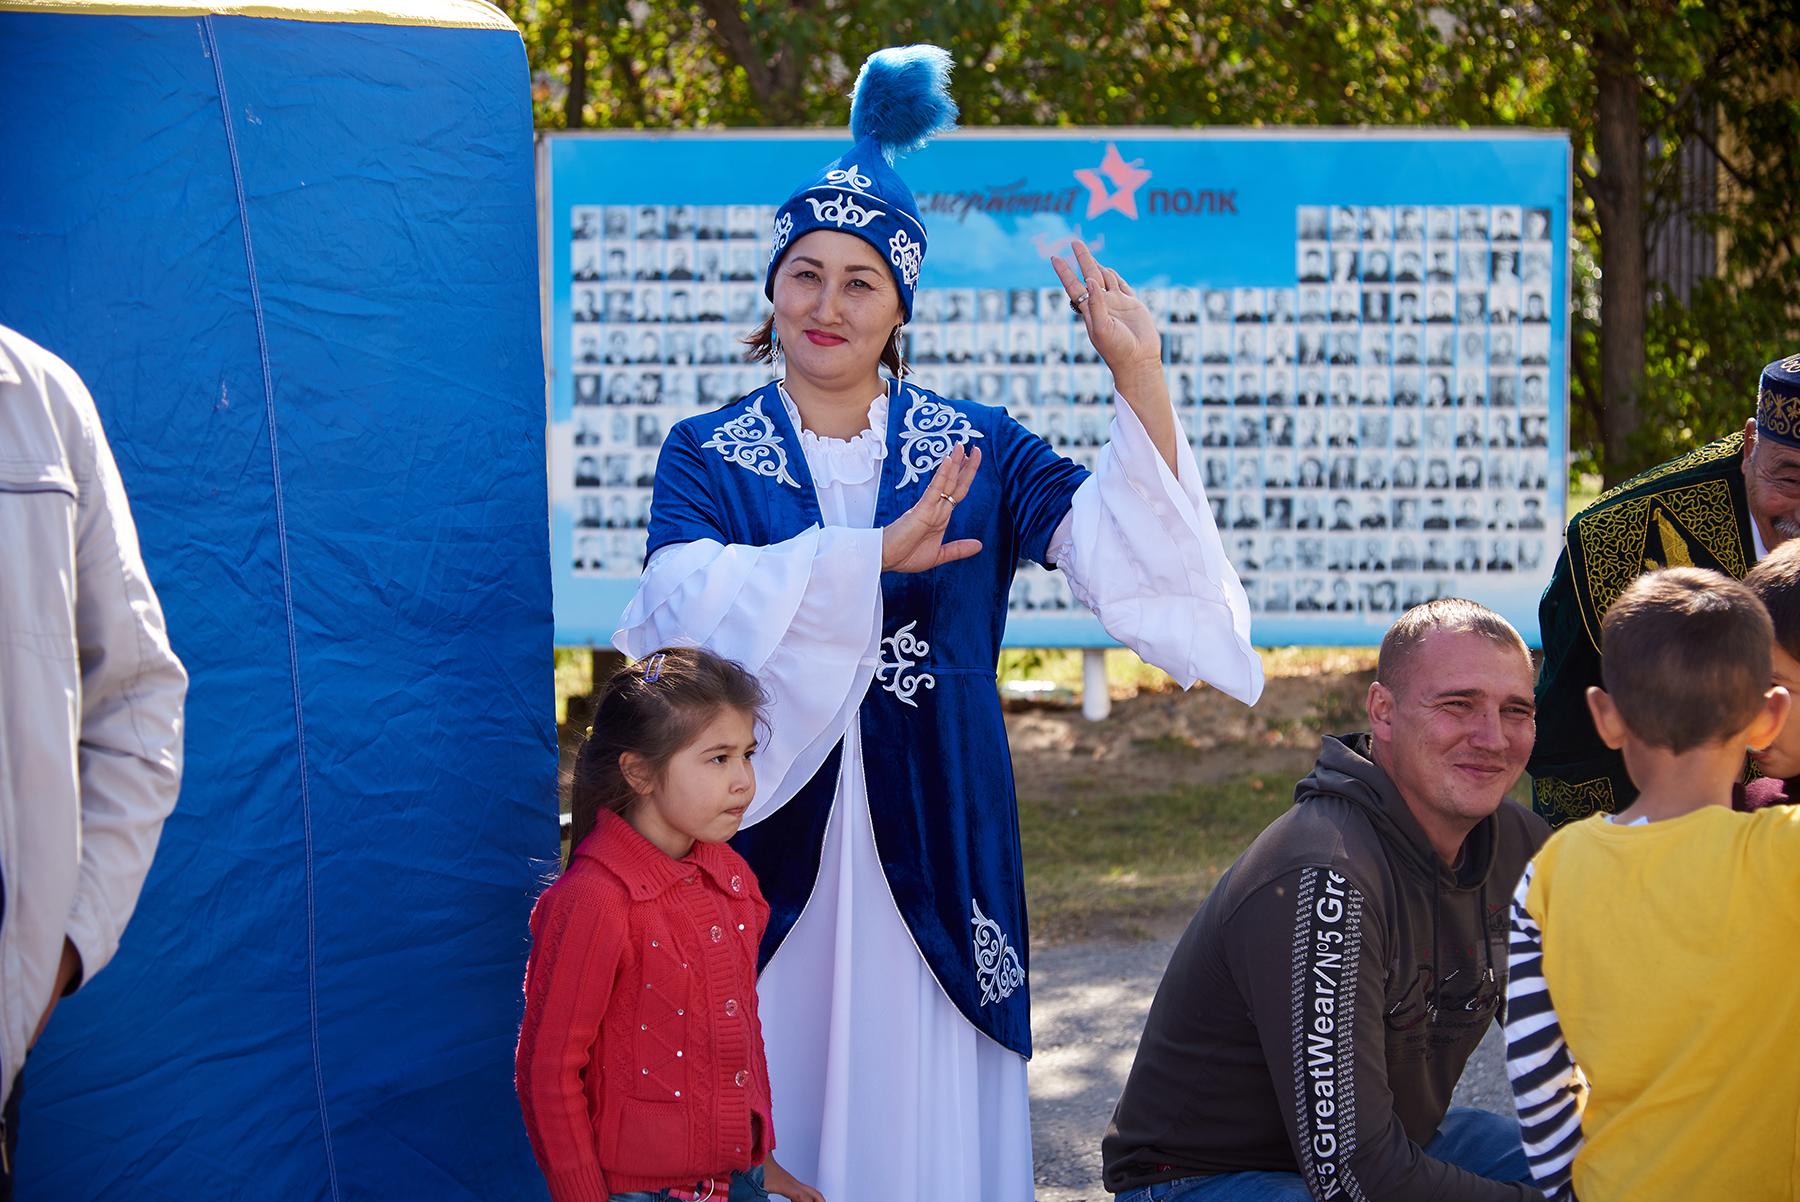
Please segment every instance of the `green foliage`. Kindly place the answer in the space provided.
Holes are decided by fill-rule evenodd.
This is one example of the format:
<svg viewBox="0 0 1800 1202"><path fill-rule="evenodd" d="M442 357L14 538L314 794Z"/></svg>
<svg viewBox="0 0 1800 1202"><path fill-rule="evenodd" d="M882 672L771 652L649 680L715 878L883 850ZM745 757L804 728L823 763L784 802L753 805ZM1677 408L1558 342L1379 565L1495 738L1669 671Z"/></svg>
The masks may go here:
<svg viewBox="0 0 1800 1202"><path fill-rule="evenodd" d="M567 720L568 704L571 697L584 696L593 691L592 651L586 647L576 648L556 648L554 654L554 673L556 708L556 720L559 726Z"/></svg>
<svg viewBox="0 0 1800 1202"><path fill-rule="evenodd" d="M1761 364L1793 350L1800 295L1794 230L1800 228L1800 46L1791 0L1559 0L1519 4L1450 0L1427 6L1383 0L1217 0L1199 5L1157 0L976 0L933 6L910 0L701 0L499 0L526 36L541 127L683 128L778 125L842 127L848 117L845 96L863 57L881 46L934 40L958 58L952 86L966 126L1232 125L1513 126L1567 130L1573 147L1571 386L1572 469L1617 479L1743 423ZM1613 319L1641 332L1646 355L1639 426L1609 463L1602 439L1608 418L1600 361L1601 228L1640 213L1647 240L1681 218L1717 235L1721 272L1683 299L1664 289L1633 298ZM1639 194L1618 194L1600 157L1600 78L1632 79L1645 174ZM1684 149L1700 143L1722 186L1715 190L1682 169Z"/></svg>

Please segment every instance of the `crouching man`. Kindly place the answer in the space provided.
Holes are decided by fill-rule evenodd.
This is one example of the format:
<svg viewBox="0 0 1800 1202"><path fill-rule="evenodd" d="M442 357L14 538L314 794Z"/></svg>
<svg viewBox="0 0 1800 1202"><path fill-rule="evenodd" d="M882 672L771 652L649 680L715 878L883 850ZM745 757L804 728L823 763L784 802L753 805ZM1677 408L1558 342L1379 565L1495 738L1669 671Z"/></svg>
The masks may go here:
<svg viewBox="0 0 1800 1202"><path fill-rule="evenodd" d="M1105 1185L1125 1202L1303 1202L1310 1199L1457 1202L1537 1199L1514 1119L1448 1105L1465 1063L1500 1010L1507 968L1506 905L1523 868L1548 833L1543 821L1503 797L1525 769L1535 735L1532 666L1520 635L1502 617L1472 602L1450 598L1412 609L1386 632L1367 702L1370 732L1324 739L1317 765L1296 788L1295 805L1257 837L1205 900L1173 952L1103 1147Z"/></svg>

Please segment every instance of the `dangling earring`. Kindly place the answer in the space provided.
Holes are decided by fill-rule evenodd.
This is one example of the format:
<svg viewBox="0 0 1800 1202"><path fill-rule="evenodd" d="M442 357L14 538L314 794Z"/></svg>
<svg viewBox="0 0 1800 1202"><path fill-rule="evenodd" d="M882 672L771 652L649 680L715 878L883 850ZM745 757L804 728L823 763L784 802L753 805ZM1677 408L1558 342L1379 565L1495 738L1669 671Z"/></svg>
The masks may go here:
<svg viewBox="0 0 1800 1202"><path fill-rule="evenodd" d="M904 380L907 370L903 350L903 344L901 334L904 325L897 325L894 329L892 335L892 344L897 367L896 378Z"/></svg>
<svg viewBox="0 0 1800 1202"><path fill-rule="evenodd" d="M771 322L770 333L770 349L771 363L780 358L782 353L780 345L778 331Z"/></svg>

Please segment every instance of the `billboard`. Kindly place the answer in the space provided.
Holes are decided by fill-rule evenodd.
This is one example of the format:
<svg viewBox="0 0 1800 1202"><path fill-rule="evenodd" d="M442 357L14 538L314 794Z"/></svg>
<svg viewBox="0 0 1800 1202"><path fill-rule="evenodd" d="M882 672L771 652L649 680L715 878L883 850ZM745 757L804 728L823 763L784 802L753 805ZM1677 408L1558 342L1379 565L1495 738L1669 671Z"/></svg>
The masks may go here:
<svg viewBox="0 0 1800 1202"><path fill-rule="evenodd" d="M1093 465L1107 436L1111 384L1047 262L1078 236L1127 277L1160 319L1169 386L1223 539L1250 595L1258 644L1372 644L1403 608L1435 596L1466 595L1497 608L1535 642L1537 600L1552 568L1566 514L1569 142L1562 134L1113 130L959 132L902 161L932 238L904 348L912 379L940 393L1003 406L1071 458ZM846 135L789 132L549 135L539 153L551 391L552 529L558 642L605 643L640 571L657 449L675 420L729 402L767 381L769 370L742 361L740 340L769 310L762 288L773 211L797 183L848 146ZM1022 564L1011 599L1009 645L1102 647L1110 642L1056 573Z"/></svg>

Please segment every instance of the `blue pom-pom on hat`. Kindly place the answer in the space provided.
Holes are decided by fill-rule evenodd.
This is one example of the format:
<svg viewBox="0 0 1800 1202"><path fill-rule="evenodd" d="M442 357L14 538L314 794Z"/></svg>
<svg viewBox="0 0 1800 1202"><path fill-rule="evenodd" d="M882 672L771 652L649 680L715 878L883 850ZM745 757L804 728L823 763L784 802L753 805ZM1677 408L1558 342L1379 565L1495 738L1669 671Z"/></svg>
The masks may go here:
<svg viewBox="0 0 1800 1202"><path fill-rule="evenodd" d="M1800 353L1766 365L1761 377L1756 418L1758 435L1790 447L1800 447Z"/></svg>
<svg viewBox="0 0 1800 1202"><path fill-rule="evenodd" d="M817 229L834 229L868 241L891 267L907 321L911 319L914 295L926 248L926 230L911 190L891 165L897 156L923 147L931 137L953 128L958 110L947 89L952 59L946 50L928 44L879 50L864 63L852 92L851 127L855 145L798 188L776 213L764 294L772 300L774 275L787 248L800 237Z"/></svg>
<svg viewBox="0 0 1800 1202"><path fill-rule="evenodd" d="M875 139L888 163L893 163L897 156L923 148L932 137L954 128L958 110L948 91L952 59L948 52L937 46L923 44L877 51L863 64L852 92L850 127L853 140Z"/></svg>

